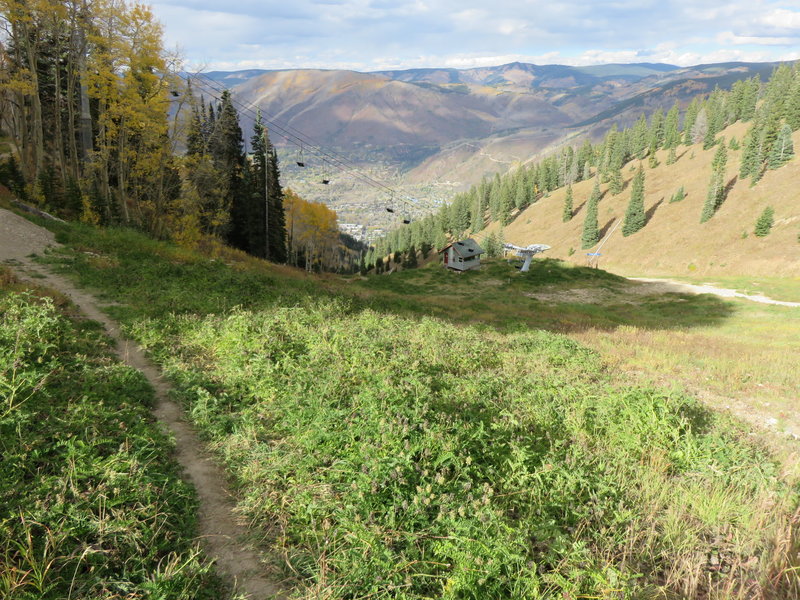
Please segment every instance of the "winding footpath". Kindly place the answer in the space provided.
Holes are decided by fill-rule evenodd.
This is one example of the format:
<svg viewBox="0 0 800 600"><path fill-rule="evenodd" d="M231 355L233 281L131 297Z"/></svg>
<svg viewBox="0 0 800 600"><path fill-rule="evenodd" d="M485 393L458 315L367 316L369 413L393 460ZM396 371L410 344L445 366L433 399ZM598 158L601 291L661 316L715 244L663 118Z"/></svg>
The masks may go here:
<svg viewBox="0 0 800 600"><path fill-rule="evenodd" d="M145 357L144 352L133 342L124 338L118 324L102 312L100 302L90 294L77 288L69 281L31 260L30 255L43 253L48 246L58 246L51 232L7 210L0 209L0 263L8 264L20 280L53 289L67 296L82 312L85 316L102 324L115 343L115 352L122 361L143 373L156 392L156 404L153 412L157 420L174 436L176 444L175 458L184 469L184 476L196 489L199 501L198 526L200 540L208 557L214 561L218 574L228 580L235 592L250 600L261 600L286 597L285 591L280 584L265 575L265 565L257 550L246 541L247 528L235 514L235 502L227 486L224 473L211 459L180 407L168 397L171 386L163 377L159 369Z"/></svg>

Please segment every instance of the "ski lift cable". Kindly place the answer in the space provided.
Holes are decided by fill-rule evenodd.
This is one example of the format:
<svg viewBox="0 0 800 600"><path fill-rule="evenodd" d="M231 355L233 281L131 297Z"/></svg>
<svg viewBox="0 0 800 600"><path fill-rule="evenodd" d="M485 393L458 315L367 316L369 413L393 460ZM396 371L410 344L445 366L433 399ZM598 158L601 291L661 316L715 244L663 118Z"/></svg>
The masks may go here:
<svg viewBox="0 0 800 600"><path fill-rule="evenodd" d="M262 116L272 124L276 125L290 134L298 141L293 142L302 144L311 148L324 155L330 161L336 162L346 169L359 172L359 174L368 179L376 185L394 193L396 192L381 182L361 172L357 166L348 159L331 151L326 151L320 143L301 131L289 124L283 122L273 115L262 111ZM221 93L218 84L206 76L199 73L197 76L210 87ZM243 109L252 114L252 110L253 104Z"/></svg>
<svg viewBox="0 0 800 600"><path fill-rule="evenodd" d="M376 189L386 191L394 195L398 192L370 176L365 174L349 161L329 151L314 143L312 139L292 126L284 125L271 115L262 112L262 119L286 140L293 144L310 151L342 172L349 172L364 183ZM209 78L201 74L194 74L194 78L199 79L203 86L221 94L224 91ZM242 103L231 98L231 103L237 106L241 112L246 113L255 118L256 114L251 107L247 106ZM399 200L408 207L410 205L403 199ZM217 96L211 94L215 99L220 100ZM193 77L186 75L186 79Z"/></svg>
<svg viewBox="0 0 800 600"><path fill-rule="evenodd" d="M262 119L288 141L300 147L304 147L329 162L335 163L339 169L351 171L362 180L382 189L395 193L393 189L365 174L347 160L319 146L308 136L292 127L281 122L270 114L262 112ZM206 87L220 94L225 90L204 75L196 74L194 77L202 82ZM241 111L252 116L256 116L251 106L247 106L231 97L231 103L237 106ZM219 100L219 96L214 97Z"/></svg>
<svg viewBox="0 0 800 600"><path fill-rule="evenodd" d="M332 155L319 147L308 148L322 159L325 164L330 164L343 172L349 172L364 183L382 191L389 190L393 199L396 193L393 189L364 174L356 168L348 165L336 155ZM262 112L262 119L288 141L302 148L302 144L307 144L308 142L291 133L280 123L274 122L270 116L265 119ZM230 98L231 102L241 111L248 114L256 119L257 114L249 107ZM203 77L201 82L206 84L205 88L210 88L216 92L222 93L219 87L210 82L207 77ZM329 175L325 174L322 183L326 185L330 183ZM404 212L408 213L409 204L404 200L400 200L406 208ZM403 224L410 224L410 218L404 217ZM216 100L221 100L216 94L211 93ZM208 89L205 90L210 93Z"/></svg>

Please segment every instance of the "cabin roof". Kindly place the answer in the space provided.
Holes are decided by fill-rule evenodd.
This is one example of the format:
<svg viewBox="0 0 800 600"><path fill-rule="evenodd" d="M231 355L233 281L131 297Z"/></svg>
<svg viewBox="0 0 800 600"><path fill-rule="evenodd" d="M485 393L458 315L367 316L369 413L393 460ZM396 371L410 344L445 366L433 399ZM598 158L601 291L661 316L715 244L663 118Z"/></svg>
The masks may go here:
<svg viewBox="0 0 800 600"><path fill-rule="evenodd" d="M464 240L454 242L444 247L439 253L443 253L452 247L455 253L462 258L466 258L479 255L485 253L485 252L474 239L469 238Z"/></svg>

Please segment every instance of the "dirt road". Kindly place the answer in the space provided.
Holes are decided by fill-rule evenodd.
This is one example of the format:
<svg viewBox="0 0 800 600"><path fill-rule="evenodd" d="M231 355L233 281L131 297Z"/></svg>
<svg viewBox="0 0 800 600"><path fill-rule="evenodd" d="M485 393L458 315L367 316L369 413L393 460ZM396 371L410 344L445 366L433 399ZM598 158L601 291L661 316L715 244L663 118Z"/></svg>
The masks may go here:
<svg viewBox="0 0 800 600"><path fill-rule="evenodd" d="M48 246L55 246L56 242L52 233L9 211L0 208L0 261L10 265L20 279L56 290L66 295L88 318L100 322L116 344L116 352L121 360L142 372L153 387L156 394L155 417L176 439L176 460L182 465L186 479L196 487L200 504L198 524L200 539L208 556L214 560L219 574L230 581L236 592L252 600L284 597L283 590L279 583L266 577L264 562L256 549L246 542L247 529L234 512L235 503L227 487L223 471L210 459L198 437L179 406L167 397L171 386L163 378L158 368L150 362L135 343L124 338L117 323L104 314L100 308L101 304L90 294L75 287L72 283L31 260L30 255L43 253Z"/></svg>
<svg viewBox="0 0 800 600"><path fill-rule="evenodd" d="M700 285L689 284L667 279L647 278L628 278L632 280L656 284L660 284L661 291L670 292L700 294L711 294L727 298L740 298L759 303L793 307L800 307L800 302L790 302L775 300L762 295L747 295L732 289L721 288L706 284Z"/></svg>

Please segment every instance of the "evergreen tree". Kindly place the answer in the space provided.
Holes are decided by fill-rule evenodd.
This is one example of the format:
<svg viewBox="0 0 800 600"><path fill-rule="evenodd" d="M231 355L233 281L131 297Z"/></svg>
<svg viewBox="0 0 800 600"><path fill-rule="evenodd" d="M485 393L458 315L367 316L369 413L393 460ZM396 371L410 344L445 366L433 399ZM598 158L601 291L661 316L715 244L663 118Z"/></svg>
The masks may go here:
<svg viewBox="0 0 800 600"><path fill-rule="evenodd" d="M707 197L701 215L700 223L707 222L716 212L724 201L725 189L724 181L725 177L725 171L727 160L727 150L724 143L719 146L712 163L712 173L709 185Z"/></svg>
<svg viewBox="0 0 800 600"><path fill-rule="evenodd" d="M664 116L663 109L659 107L653 114L651 118L651 122L648 134L648 140L647 144L651 155L658 149L662 147L665 135L664 132Z"/></svg>
<svg viewBox="0 0 800 600"><path fill-rule="evenodd" d="M768 159L768 168L772 169L776 169L784 165L794 156L794 152L792 138L792 131L789 125L784 123L777 138L774 143Z"/></svg>
<svg viewBox="0 0 800 600"><path fill-rule="evenodd" d="M275 150L271 143L259 109L253 128L251 143L253 151L253 160L250 170L249 184L250 200L248 208L248 253L279 263L285 263L288 258L286 239L285 214L283 204L284 197L279 178L280 174Z"/></svg>
<svg viewBox="0 0 800 600"><path fill-rule="evenodd" d="M567 189L565 197L562 215L562 221L567 222L571 220L573 216L573 192L571 184Z"/></svg>
<svg viewBox="0 0 800 600"><path fill-rule="evenodd" d="M526 178L524 172L520 172L517 177L515 200L515 206L518 211L520 211L527 207L529 203L528 189L526 183Z"/></svg>
<svg viewBox="0 0 800 600"><path fill-rule="evenodd" d="M600 198L599 182L596 179L592 193L587 203L582 236L581 240L583 249L588 249L596 245L599 241L598 205Z"/></svg>
<svg viewBox="0 0 800 600"><path fill-rule="evenodd" d="M675 192L670 199L670 203L680 202L686 197L686 193L684 187L682 186Z"/></svg>
<svg viewBox="0 0 800 600"><path fill-rule="evenodd" d="M617 195L622 192L623 188L623 179L621 171L621 168L613 168L609 173L608 179L609 187L609 192L613 195Z"/></svg>
<svg viewBox="0 0 800 600"><path fill-rule="evenodd" d="M492 232L484 239L484 247L487 257L492 258L502 257L504 250L504 241L501 229L498 233Z"/></svg>
<svg viewBox="0 0 800 600"><path fill-rule="evenodd" d="M774 223L774 211L772 207L767 206L756 221L754 232L757 237L764 237L769 234Z"/></svg>
<svg viewBox="0 0 800 600"><path fill-rule="evenodd" d="M648 134L649 134L647 121L645 115L642 114L632 129L630 139L630 152L633 157L639 159L644 158L646 149L648 148Z"/></svg>
<svg viewBox="0 0 800 600"><path fill-rule="evenodd" d="M223 194L229 210L230 217L226 240L231 246L249 252L249 209L251 202L245 183L245 158L243 148L244 143L237 112L232 103L230 92L226 90L222 93L221 102L208 143L208 150L215 168L222 178ZM213 114L212 107L209 114Z"/></svg>
<svg viewBox="0 0 800 600"><path fill-rule="evenodd" d="M700 108L699 98L694 98L688 105L684 118L683 133L684 133L683 140L684 145L690 145L694 143L693 138L693 131L695 123L697 119Z"/></svg>
<svg viewBox="0 0 800 600"><path fill-rule="evenodd" d="M644 192L645 174L640 164L638 171L632 180L631 193L631 197L626 212L621 234L626 237L640 230L646 223L646 216L644 206Z"/></svg>
<svg viewBox="0 0 800 600"><path fill-rule="evenodd" d="M759 170L758 160L759 150L759 132L754 126L746 133L743 143L744 148L742 152L739 176L742 180L754 174Z"/></svg>
<svg viewBox="0 0 800 600"><path fill-rule="evenodd" d="M416 268L418 265L417 252L415 246L411 245L409 249L407 254L406 259L402 265L406 268Z"/></svg>
<svg viewBox="0 0 800 600"><path fill-rule="evenodd" d="M679 107L676 102L670 110L669 110L665 119L664 132L664 140L663 149L673 149L677 147L680 141L679 122Z"/></svg>

